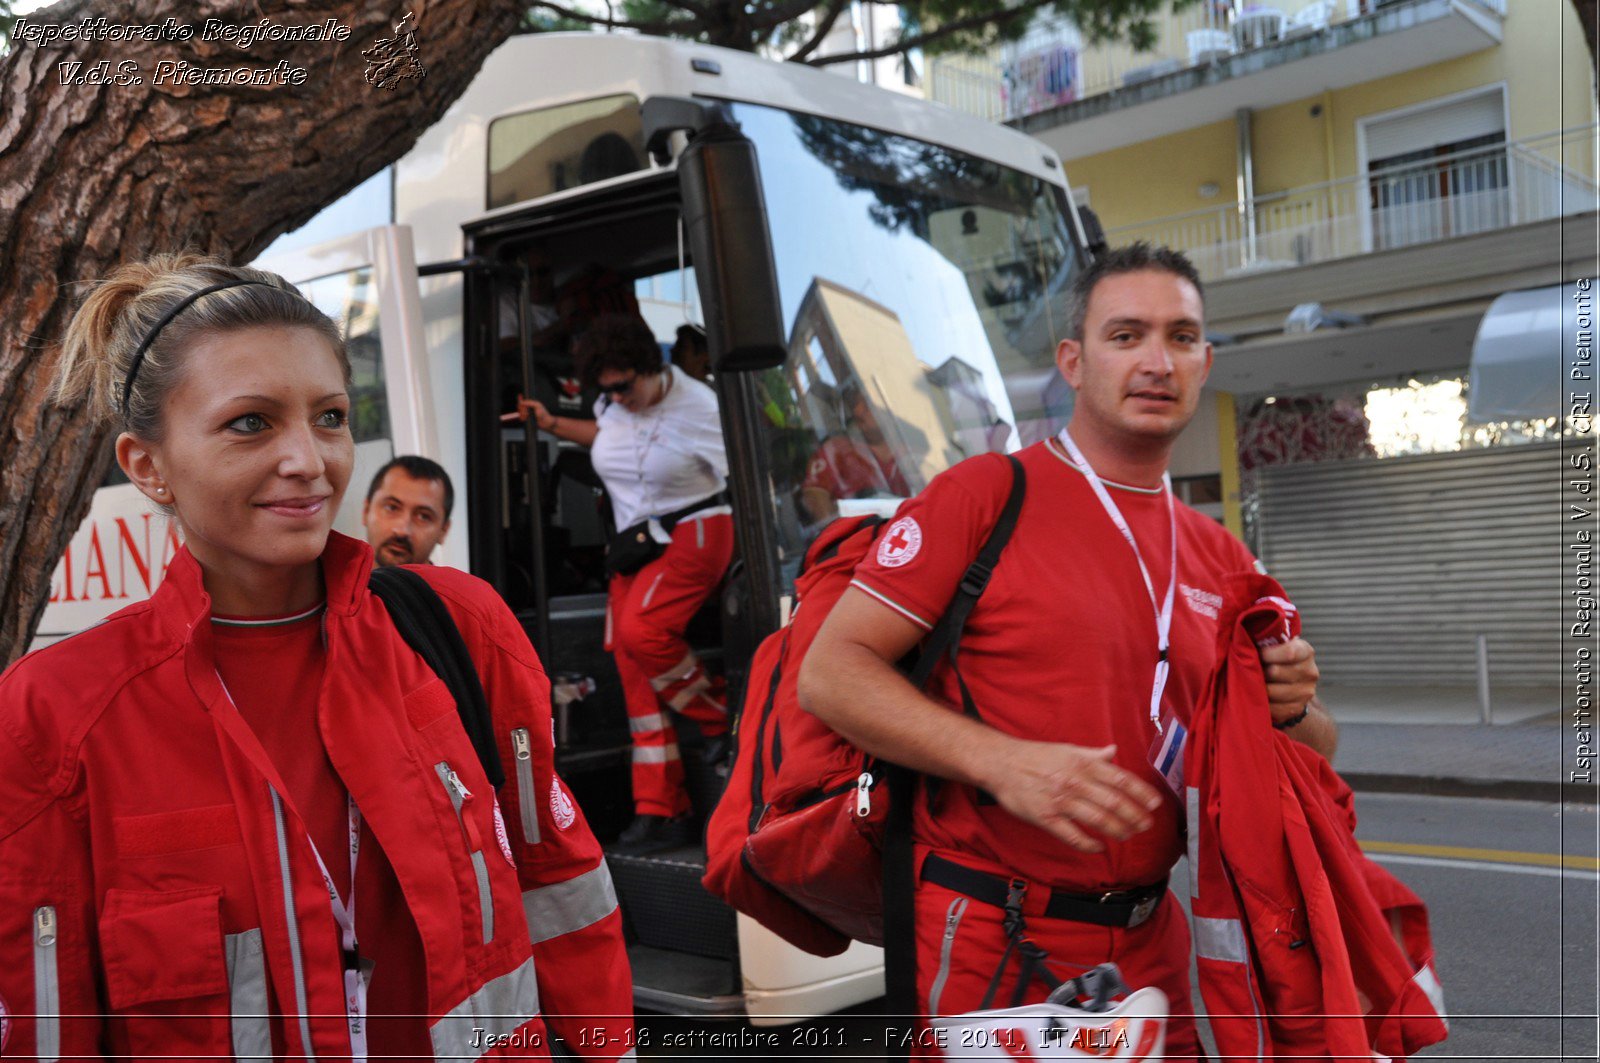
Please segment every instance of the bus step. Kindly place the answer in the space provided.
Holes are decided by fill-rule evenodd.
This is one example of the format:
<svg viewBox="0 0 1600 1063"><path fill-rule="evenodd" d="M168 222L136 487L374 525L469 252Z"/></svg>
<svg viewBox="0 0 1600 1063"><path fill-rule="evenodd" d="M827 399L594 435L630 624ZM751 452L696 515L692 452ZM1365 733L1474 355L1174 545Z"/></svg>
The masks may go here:
<svg viewBox="0 0 1600 1063"><path fill-rule="evenodd" d="M607 854L607 859L625 919L635 938L642 945L720 959L732 960L737 953L735 912L706 892L699 882L706 868L702 849L696 846L643 855Z"/></svg>
<svg viewBox="0 0 1600 1063"><path fill-rule="evenodd" d="M633 943L627 947L632 973L636 1005L641 1008L669 1014L704 1016L743 1016L745 1004L736 965L732 960L705 957Z"/></svg>

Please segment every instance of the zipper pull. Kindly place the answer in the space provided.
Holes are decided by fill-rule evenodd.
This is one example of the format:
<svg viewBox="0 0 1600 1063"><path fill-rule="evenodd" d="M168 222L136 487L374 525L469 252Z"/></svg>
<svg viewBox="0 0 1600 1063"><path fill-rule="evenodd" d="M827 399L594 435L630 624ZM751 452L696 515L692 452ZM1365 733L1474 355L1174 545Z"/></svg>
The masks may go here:
<svg viewBox="0 0 1600 1063"><path fill-rule="evenodd" d="M870 814L871 806L871 787L874 779L870 772L862 772L858 778L856 790L857 799L856 804L856 814L860 817L865 818Z"/></svg>
<svg viewBox="0 0 1600 1063"><path fill-rule="evenodd" d="M523 761L531 759L531 743L528 731L519 727L511 732L516 760Z"/></svg>
<svg viewBox="0 0 1600 1063"><path fill-rule="evenodd" d="M452 768L449 772L449 781L451 785L464 800L471 800L473 796Z"/></svg>
<svg viewBox="0 0 1600 1063"><path fill-rule="evenodd" d="M54 907L46 906L35 910L35 942L37 946L46 947L54 945L57 935L56 912Z"/></svg>

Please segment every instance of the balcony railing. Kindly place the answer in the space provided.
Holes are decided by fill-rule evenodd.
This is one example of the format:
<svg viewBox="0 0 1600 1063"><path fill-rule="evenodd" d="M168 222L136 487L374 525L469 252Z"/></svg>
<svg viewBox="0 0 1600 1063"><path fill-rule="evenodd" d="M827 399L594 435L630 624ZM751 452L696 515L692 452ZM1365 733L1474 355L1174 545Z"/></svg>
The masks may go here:
<svg viewBox="0 0 1600 1063"><path fill-rule="evenodd" d="M1370 13L1397 0L1272 0L1268 3L1247 3L1242 0L1201 0L1177 12L1154 18L1155 44L1151 51L1137 52L1123 43L1088 47L1075 27L1058 23L1040 23L1021 40L986 56L937 57L929 63L929 96L940 103L990 120L1009 121L1196 66L1313 33ZM1504 17L1506 0L1467 0L1486 10Z"/></svg>
<svg viewBox="0 0 1600 1063"><path fill-rule="evenodd" d="M1114 246L1142 239L1185 251L1206 280L1257 270L1296 266L1435 241L1596 210L1600 200L1596 179L1596 126L1589 125L1516 142L1494 144L1360 176L1258 196L1254 199L1109 229L1106 236Z"/></svg>

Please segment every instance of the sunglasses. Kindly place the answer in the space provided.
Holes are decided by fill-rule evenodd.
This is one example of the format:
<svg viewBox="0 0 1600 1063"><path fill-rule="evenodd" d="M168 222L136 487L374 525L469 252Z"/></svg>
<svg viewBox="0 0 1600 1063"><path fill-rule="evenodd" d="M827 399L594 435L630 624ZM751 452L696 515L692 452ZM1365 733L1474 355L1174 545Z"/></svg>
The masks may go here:
<svg viewBox="0 0 1600 1063"><path fill-rule="evenodd" d="M602 396L610 395L619 398L629 393L638 379L637 374L621 382L607 386L601 386L597 389Z"/></svg>

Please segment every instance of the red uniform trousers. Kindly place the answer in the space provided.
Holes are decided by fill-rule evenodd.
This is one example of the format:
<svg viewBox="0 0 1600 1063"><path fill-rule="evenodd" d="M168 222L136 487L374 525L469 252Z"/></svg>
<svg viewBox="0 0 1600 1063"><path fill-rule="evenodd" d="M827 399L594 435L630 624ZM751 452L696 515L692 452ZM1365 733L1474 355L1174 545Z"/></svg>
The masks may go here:
<svg viewBox="0 0 1600 1063"><path fill-rule="evenodd" d="M727 732L727 711L723 678L708 675L683 636L687 625L719 585L731 560L734 543L733 519L727 513L685 520L676 526L664 555L632 574L613 577L609 585L607 649L613 652L623 687L633 745L632 783L636 813L675 816L690 810L679 749L668 710L695 720L704 735L715 736Z"/></svg>
<svg viewBox="0 0 1600 1063"><path fill-rule="evenodd" d="M1170 1011L1165 1058L1174 1061L1205 1058L1196 1029L1190 987L1190 938L1184 912L1170 890L1149 919L1135 928L1113 928L1028 914L1036 905L1025 902L1025 936L1049 954L1045 966L1063 982L1101 963L1115 962L1131 990L1154 985L1168 995ZM924 1015L947 1016L979 1010L1007 945L1002 910L934 883L918 881L915 897L918 1000ZM1021 968L1015 953L1008 963L989 1008L1011 1007ZM1035 977L1021 999L1024 1004L1044 1002L1050 988ZM937 1057L940 1053L929 1044L919 1044L918 1056ZM972 865L959 854L948 853L945 858Z"/></svg>

